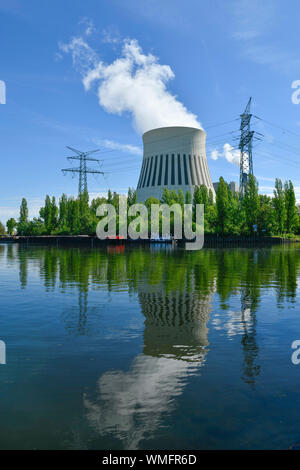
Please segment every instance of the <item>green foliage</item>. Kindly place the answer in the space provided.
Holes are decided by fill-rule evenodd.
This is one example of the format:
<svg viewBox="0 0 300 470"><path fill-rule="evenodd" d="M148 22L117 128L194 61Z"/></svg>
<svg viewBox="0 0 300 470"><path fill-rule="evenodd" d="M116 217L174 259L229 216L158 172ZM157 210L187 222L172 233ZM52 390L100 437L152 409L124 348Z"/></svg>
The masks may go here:
<svg viewBox="0 0 300 470"><path fill-rule="evenodd" d="M245 189L245 193L243 199L242 204L245 214L245 221L246 233L251 235L255 233L254 226L257 226L259 210L260 205L259 201L258 190L258 183L253 175L249 175L248 181Z"/></svg>
<svg viewBox="0 0 300 470"><path fill-rule="evenodd" d="M283 234L285 230L286 224L286 213L285 196L283 188L282 182L280 179L276 178L275 185L273 202L273 206L276 213L276 233L281 234Z"/></svg>
<svg viewBox="0 0 300 470"><path fill-rule="evenodd" d="M66 195L67 194L62 194L62 195L59 201L59 216L58 221L59 233L63 234L67 234L70 230L70 228L68 224L68 199Z"/></svg>
<svg viewBox="0 0 300 470"><path fill-rule="evenodd" d="M0 236L2 236L6 234L5 227L0 221Z"/></svg>
<svg viewBox="0 0 300 470"><path fill-rule="evenodd" d="M192 197L190 191L186 191L185 196L185 204L191 204L192 202Z"/></svg>
<svg viewBox="0 0 300 470"><path fill-rule="evenodd" d="M227 233L234 235L240 235L243 231L244 226L245 228L246 215L244 210L240 202L239 196L236 194L232 195L231 191L229 188L230 193L228 197L229 202L228 206L227 227Z"/></svg>
<svg viewBox="0 0 300 470"><path fill-rule="evenodd" d="M127 203L128 207L132 205L137 203L137 194L135 189L133 188L129 188L128 191L127 199Z"/></svg>
<svg viewBox="0 0 300 470"><path fill-rule="evenodd" d="M11 219L8 219L6 223L7 229L7 231L9 235L13 235L14 233L14 231L17 226L17 221L13 218L9 218Z"/></svg>
<svg viewBox="0 0 300 470"><path fill-rule="evenodd" d="M259 195L259 210L257 218L257 224L258 234L264 236L268 235L272 235L276 231L275 224L275 215L273 206L271 198L265 195Z"/></svg>
<svg viewBox="0 0 300 470"><path fill-rule="evenodd" d="M179 188L178 195L178 202L181 206L183 209L184 203L184 195L182 190L180 189Z"/></svg>
<svg viewBox="0 0 300 470"><path fill-rule="evenodd" d="M28 208L27 201L24 197L21 202L19 219L18 228L18 233L22 235L23 234L27 234L28 226Z"/></svg>
<svg viewBox="0 0 300 470"><path fill-rule="evenodd" d="M228 226L229 204L229 199L228 186L222 177L220 177L219 182L217 189L216 199L217 231L223 234L227 233Z"/></svg>
<svg viewBox="0 0 300 470"><path fill-rule="evenodd" d="M292 181L286 182L284 187L285 201L285 208L286 212L285 227L286 232L291 234L295 233L298 229L299 225L299 218L297 213L296 200L294 189Z"/></svg>

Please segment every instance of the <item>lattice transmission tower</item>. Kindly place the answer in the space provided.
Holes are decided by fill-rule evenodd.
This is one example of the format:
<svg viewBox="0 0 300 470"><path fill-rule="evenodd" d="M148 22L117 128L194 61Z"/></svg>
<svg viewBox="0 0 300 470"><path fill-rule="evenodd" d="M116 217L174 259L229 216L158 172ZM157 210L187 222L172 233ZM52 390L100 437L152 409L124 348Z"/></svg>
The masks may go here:
<svg viewBox="0 0 300 470"><path fill-rule="evenodd" d="M86 152L82 152L78 150L68 146L66 147L75 153L76 153L76 156L66 157L70 160L79 160L79 168L66 168L61 170L64 174L67 172L75 173L79 173L79 178L78 195L80 196L82 193L87 192L87 174L104 174L104 172L87 167L87 161L101 162L99 160L88 156L91 154L99 151L99 149L93 150Z"/></svg>
<svg viewBox="0 0 300 470"><path fill-rule="evenodd" d="M240 163L240 193L242 197L244 195L249 175L253 175L252 147L254 132L250 128L250 123L252 115L250 112L251 102L252 99L251 96L243 113L240 115L241 119L240 131L241 131L240 139L239 148L241 152Z"/></svg>

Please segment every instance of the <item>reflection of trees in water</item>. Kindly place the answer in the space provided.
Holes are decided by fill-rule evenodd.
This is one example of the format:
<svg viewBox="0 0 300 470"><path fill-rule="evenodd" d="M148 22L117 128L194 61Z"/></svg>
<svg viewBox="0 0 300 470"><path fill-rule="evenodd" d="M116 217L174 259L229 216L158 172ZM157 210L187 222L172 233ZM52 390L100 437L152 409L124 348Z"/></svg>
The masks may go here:
<svg viewBox="0 0 300 470"><path fill-rule="evenodd" d="M264 262L264 255L260 260L259 257L260 252L251 253L247 267L244 273L241 289L241 323L243 327L243 334L241 342L244 356L243 367L243 372L242 379L252 387L254 387L256 378L260 373L260 367L257 363L257 361L259 350L256 338L256 325L257 321L256 316L256 311L258 307L260 294L260 290L263 280L257 278ZM253 269L253 265L257 267L257 269Z"/></svg>
<svg viewBox="0 0 300 470"><path fill-rule="evenodd" d="M243 368L243 372L242 379L252 387L254 387L255 383L255 378L259 375L260 371L260 367L257 363L257 358L259 350L256 340L256 313L246 292L242 292L241 307L241 321L243 328L243 334L241 342L243 350L244 355Z"/></svg>
<svg viewBox="0 0 300 470"><path fill-rule="evenodd" d="M19 259L19 276L21 288L25 288L27 284L28 272L28 256L26 250L26 248L21 247L18 251Z"/></svg>
<svg viewBox="0 0 300 470"><path fill-rule="evenodd" d="M137 286L145 280L151 284L159 283L164 279L166 289L182 289L182 280L185 279L185 289L189 289L189 279L192 279L194 283L190 288L197 289L203 293L209 293L214 282L218 293L223 302L233 293L238 290L242 282L254 281L259 294L261 286L274 286L276 290L278 303L285 299L293 300L296 296L297 282L300 260L300 251L289 247L276 247L264 249L205 249L198 252L174 251L165 252L149 250L139 247L132 250L126 248L125 253L106 252L99 249L79 248L34 247L21 245L6 245L6 257L8 261L18 258L20 270L23 285L26 285L28 269L37 268L46 288L76 286L80 290L88 289L90 283L97 287L115 291L124 283L131 293L137 291Z"/></svg>
<svg viewBox="0 0 300 470"><path fill-rule="evenodd" d="M82 335L86 335L87 331L87 326L88 310L89 312L88 305L88 290L78 290L78 306L69 308L63 312L63 318L66 328L70 333Z"/></svg>
<svg viewBox="0 0 300 470"><path fill-rule="evenodd" d="M3 257L5 253L6 245L0 243L0 259L3 258Z"/></svg>

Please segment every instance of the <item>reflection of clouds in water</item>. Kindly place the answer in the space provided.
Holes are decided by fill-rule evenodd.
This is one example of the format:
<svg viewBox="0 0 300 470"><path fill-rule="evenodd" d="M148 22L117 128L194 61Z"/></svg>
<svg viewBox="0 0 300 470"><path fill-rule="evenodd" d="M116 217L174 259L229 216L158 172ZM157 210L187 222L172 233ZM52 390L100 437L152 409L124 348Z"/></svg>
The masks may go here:
<svg viewBox="0 0 300 470"><path fill-rule="evenodd" d="M85 396L84 401L89 422L101 435L111 433L124 442L124 449L137 449L140 441L153 432L160 426L161 415L166 411L170 412L175 405L174 398L182 394L188 376L195 374L202 362L188 362L166 357L155 358L139 354L134 360L129 372L115 371L107 372L100 377L98 384L99 401L93 402ZM203 358L205 353L203 349Z"/></svg>
<svg viewBox="0 0 300 470"><path fill-rule="evenodd" d="M200 367L204 365L208 342L207 336L208 330L206 324L209 318L210 308L210 296L200 298L195 292L177 291L165 292L164 286L160 285L155 286L145 285L139 289L139 300L145 319L144 342L144 354L140 354L135 358L129 371L110 371L105 373L99 378L97 390L98 396L96 400L92 400L85 395L84 402L89 423L100 435L112 434L123 442L124 449L137 449L142 440L148 438L160 427L163 413L170 412L176 406L175 398L181 395L189 377L197 373Z"/></svg>
<svg viewBox="0 0 300 470"><path fill-rule="evenodd" d="M245 332L245 326L250 328L252 325L252 321L251 312L250 308L246 308L243 313L243 317L240 310L238 311L234 311L230 310L226 312L226 317L224 314L220 315L221 314L215 314L211 322L215 329L223 331L229 336L227 337L232 337L238 335L243 335Z"/></svg>

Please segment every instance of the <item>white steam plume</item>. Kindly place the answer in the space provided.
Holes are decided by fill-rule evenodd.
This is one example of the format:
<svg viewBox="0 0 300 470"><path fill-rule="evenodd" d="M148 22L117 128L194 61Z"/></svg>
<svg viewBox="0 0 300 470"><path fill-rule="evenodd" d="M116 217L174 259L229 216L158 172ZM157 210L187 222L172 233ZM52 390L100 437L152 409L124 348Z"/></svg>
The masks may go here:
<svg viewBox="0 0 300 470"><path fill-rule="evenodd" d="M120 115L127 112L131 113L134 125L138 132L143 132L155 128L167 126L188 126L202 128L195 115L188 111L184 105L173 95L167 89L167 82L175 77L170 65L160 65L157 58L151 54L145 55L136 40L124 40L121 56L108 65L100 60L95 52L86 42L83 38L73 38L69 44L60 44L60 49L64 52L72 54L73 64L82 72L84 88L88 91L93 83L97 83L99 103L107 112Z"/></svg>
<svg viewBox="0 0 300 470"><path fill-rule="evenodd" d="M240 150L236 149L234 149L229 143L225 143L223 147L223 152L220 152L216 149L212 150L211 155L210 155L213 160L216 160L221 157L225 158L228 162L238 166L240 165Z"/></svg>

